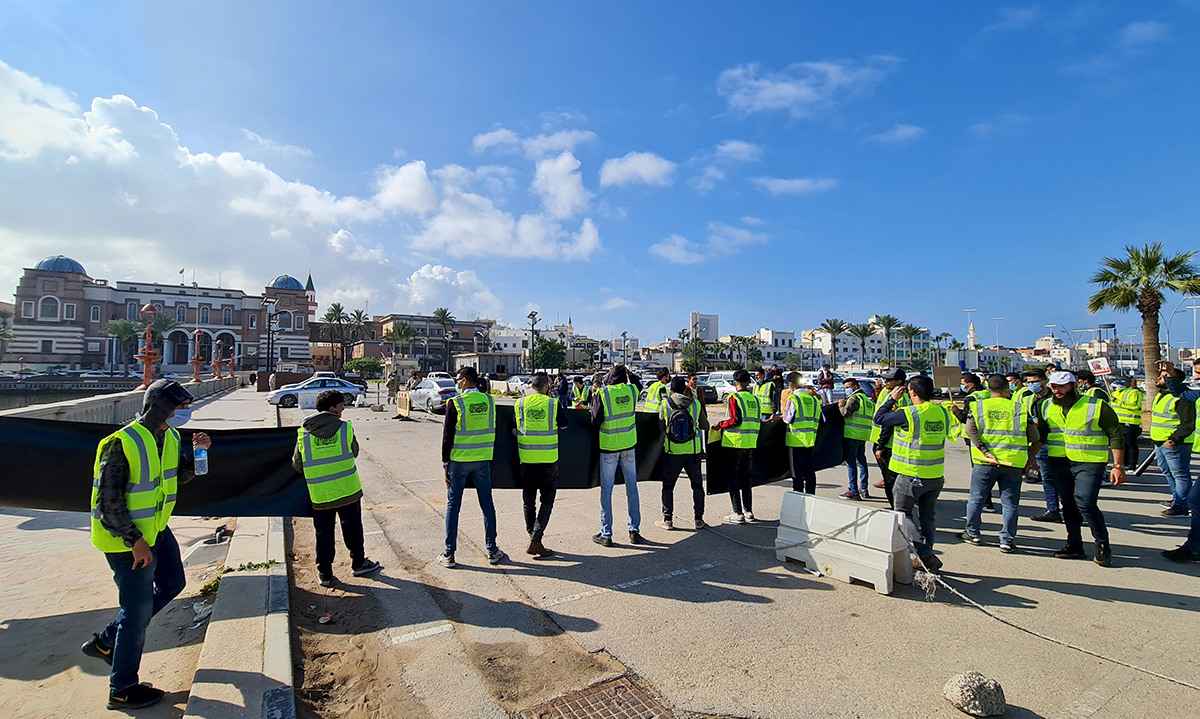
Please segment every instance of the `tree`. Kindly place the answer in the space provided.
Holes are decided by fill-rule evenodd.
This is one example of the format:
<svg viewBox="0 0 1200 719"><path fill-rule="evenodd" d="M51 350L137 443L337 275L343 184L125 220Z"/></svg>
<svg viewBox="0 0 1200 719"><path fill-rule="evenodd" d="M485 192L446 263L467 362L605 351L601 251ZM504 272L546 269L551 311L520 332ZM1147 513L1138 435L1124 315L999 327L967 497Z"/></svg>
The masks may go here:
<svg viewBox="0 0 1200 719"><path fill-rule="evenodd" d="M960 341L956 339L952 339L952 340L948 346L948 350L960 351L965 349L965 345Z"/></svg>
<svg viewBox="0 0 1200 719"><path fill-rule="evenodd" d="M344 365L344 369L358 373L364 379L374 379L379 377L383 370L383 365L377 358L371 357L358 357L347 361Z"/></svg>
<svg viewBox="0 0 1200 719"><path fill-rule="evenodd" d="M1123 313L1135 308L1141 314L1145 373L1145 399L1143 411L1150 411L1155 393L1155 367L1161 356L1159 312L1164 301L1164 293L1200 294L1200 275L1191 260L1197 251L1180 252L1169 257L1164 254L1162 242L1141 246L1126 246L1122 257L1105 257L1101 262L1101 268L1088 281L1101 287L1088 301L1087 309L1092 315L1106 308Z"/></svg>
<svg viewBox="0 0 1200 719"><path fill-rule="evenodd" d="M342 304L334 302L330 305L322 319L324 325L321 330L321 336L332 341L336 340L339 347L339 358L344 365L345 322L349 319Z"/></svg>
<svg viewBox="0 0 1200 719"><path fill-rule="evenodd" d="M942 348L942 344L947 340L953 339L950 333L943 332L932 338L937 347L937 354L934 359L938 365L942 365L944 362L944 356Z"/></svg>
<svg viewBox="0 0 1200 719"><path fill-rule="evenodd" d="M866 342L875 334L877 330L875 326L869 323L853 324L846 333L859 340L860 344L860 366L864 364L866 359Z"/></svg>
<svg viewBox="0 0 1200 719"><path fill-rule="evenodd" d="M915 339L924 331L920 327L910 324L903 324L897 331L900 337L908 343L910 366L911 367L911 361L915 353Z"/></svg>
<svg viewBox="0 0 1200 719"><path fill-rule="evenodd" d="M601 369L603 366L604 360L607 354L607 351L611 344L610 340L602 340L599 342L600 350L599 354L600 356L599 365Z"/></svg>
<svg viewBox="0 0 1200 719"><path fill-rule="evenodd" d="M930 369L929 351L925 349L920 349L910 353L909 367L914 371L923 371Z"/></svg>
<svg viewBox="0 0 1200 719"><path fill-rule="evenodd" d="M902 323L900 319L895 316L889 315L883 315L875 317L875 324L884 334L886 355L889 361L894 359L892 355L891 333L899 327Z"/></svg>
<svg viewBox="0 0 1200 719"><path fill-rule="evenodd" d="M558 369L564 366L566 358L566 347L562 342L550 337L544 337L538 342L533 354L533 367L548 369Z"/></svg>
<svg viewBox="0 0 1200 719"><path fill-rule="evenodd" d="M450 337L448 333L448 326L456 321L456 319L448 308L440 307L435 309L432 315L433 322L441 327L446 353L447 370L449 369L450 347Z"/></svg>
<svg viewBox="0 0 1200 719"><path fill-rule="evenodd" d="M412 325L405 321L400 321L392 325L388 332L384 335L383 339L392 343L400 347L400 350L403 355L405 346L409 345L416 340L416 332ZM397 352L394 346L393 351L393 356Z"/></svg>
<svg viewBox="0 0 1200 719"><path fill-rule="evenodd" d="M820 328L831 336L831 369L836 371L837 367L836 355L837 347L837 337L847 332L851 325L842 319L826 319Z"/></svg>
<svg viewBox="0 0 1200 719"><path fill-rule="evenodd" d="M165 358L165 338L172 332L184 326L173 317L163 312L155 313L154 318L150 324L153 344ZM138 335L144 335L147 324L140 320L137 324ZM232 354L233 348L230 348Z"/></svg>
<svg viewBox="0 0 1200 719"><path fill-rule="evenodd" d="M110 320L106 326L106 333L116 338L118 347L123 363L124 375L129 376L129 352L126 346L131 342L135 342L141 333L138 322L131 320Z"/></svg>
<svg viewBox="0 0 1200 719"><path fill-rule="evenodd" d="M784 364L788 369L793 371L801 369L803 363L803 359L800 355L793 353L789 353L784 359Z"/></svg>
<svg viewBox="0 0 1200 719"><path fill-rule="evenodd" d="M363 310L356 309L350 315L346 321L346 328L350 335L352 340L370 339L372 321Z"/></svg>
<svg viewBox="0 0 1200 719"><path fill-rule="evenodd" d="M751 347L746 353L746 359L748 364L755 365L760 365L764 359L762 351L757 347Z"/></svg>

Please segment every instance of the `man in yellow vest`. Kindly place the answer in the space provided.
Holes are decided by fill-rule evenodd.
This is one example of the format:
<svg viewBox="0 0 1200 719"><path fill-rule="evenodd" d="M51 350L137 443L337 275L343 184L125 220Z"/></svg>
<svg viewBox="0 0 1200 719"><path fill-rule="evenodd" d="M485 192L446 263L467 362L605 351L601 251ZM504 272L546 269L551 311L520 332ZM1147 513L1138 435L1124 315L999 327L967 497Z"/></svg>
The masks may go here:
<svg viewBox="0 0 1200 719"><path fill-rule="evenodd" d="M1171 501L1162 503L1165 507L1160 513L1164 518L1189 517L1188 498L1193 482L1190 470L1193 435L1196 429L1196 404L1177 397L1168 390L1166 380L1161 374L1156 381L1157 392L1152 408L1151 440L1154 445L1157 465L1164 475L1171 493ZM1182 380L1183 374L1178 371L1177 379Z"/></svg>
<svg viewBox="0 0 1200 719"><path fill-rule="evenodd" d="M957 535L960 540L981 546L980 521L984 498L990 495L993 486L999 485L1002 510L1002 524L1000 532L1000 552L1011 553L1016 551L1015 538L1018 520L1019 497L1022 472L1031 464L1038 449L1038 430L1021 403L1012 401L1008 378L994 373L986 380L991 397L985 400L976 400L968 406L969 415L963 428L970 442L973 462L970 491L966 512L966 530Z"/></svg>
<svg viewBox="0 0 1200 719"><path fill-rule="evenodd" d="M1096 376L1091 370L1084 369L1074 373L1077 381L1080 394L1086 396L1094 396L1107 402L1111 401L1109 394L1102 386L1097 383Z"/></svg>
<svg viewBox="0 0 1200 719"><path fill-rule="evenodd" d="M694 395L684 376L676 376L671 381L670 391L664 399L659 415L660 425L664 433L664 455L662 461L662 505L663 519L655 525L668 530L673 530L674 504L674 489L681 472L686 472L692 489L694 526L698 531L707 525L704 521L705 497L701 464L709 423L699 398Z"/></svg>
<svg viewBox="0 0 1200 719"><path fill-rule="evenodd" d="M637 433L635 424L637 391L633 385L628 383L628 374L625 366L618 364L606 375L604 388L594 393L590 410L593 425L599 433L601 492L600 532L592 537L593 541L601 546L612 547L612 494L615 484L617 467L620 466L624 481L628 509L627 524L630 542L634 544L645 544L640 532L640 511L636 456Z"/></svg>
<svg viewBox="0 0 1200 719"><path fill-rule="evenodd" d="M736 392L729 396L729 418L716 425L722 432L721 442L725 458L723 470L731 500L732 513L722 519L728 524L743 524L754 521L752 509L752 491L749 474L761 422L761 413L757 397L750 391L751 377L745 369L734 371L733 382Z"/></svg>
<svg viewBox="0 0 1200 719"><path fill-rule="evenodd" d="M1121 424L1124 441L1124 454L1126 471L1136 469L1140 459L1139 439L1143 432L1142 419L1142 411L1145 395L1136 382L1123 377L1114 377L1112 381L1112 391L1111 404Z"/></svg>
<svg viewBox="0 0 1200 719"><path fill-rule="evenodd" d="M1190 527L1184 544L1174 549L1162 551L1162 555L1170 561L1184 563L1200 562L1200 481L1193 480L1187 496L1185 505L1191 513ZM1184 374L1176 369L1171 362L1160 362L1160 381L1164 382L1167 389L1181 401L1200 405L1200 389L1193 389L1184 384ZM1200 388L1200 361L1193 364L1194 384ZM1193 453L1200 453L1200 430L1193 434Z"/></svg>
<svg viewBox="0 0 1200 719"><path fill-rule="evenodd" d="M1067 544L1053 555L1058 559L1086 559L1081 532L1083 520L1087 518L1096 546L1094 561L1101 566L1111 566L1112 556L1107 527L1097 502L1110 450L1115 462L1110 474L1114 485L1123 484L1126 478L1123 462L1124 442L1116 415L1107 401L1079 394L1074 374L1059 370L1051 374L1049 380L1052 398L1042 402L1039 417L1039 441L1047 446L1050 478L1062 507L1062 516L1067 532Z"/></svg>
<svg viewBox="0 0 1200 719"><path fill-rule="evenodd" d="M556 495L556 482L558 478L558 430L567 427L567 413L549 396L550 380L546 372L536 372L531 379L532 394L520 398L515 406L516 434L520 466L524 516L530 543L526 551L530 555L541 558L552 556L554 552L544 546L542 540L552 512ZM541 499L540 509L537 504L539 492Z"/></svg>
<svg viewBox="0 0 1200 719"><path fill-rule="evenodd" d="M1035 461L1038 471L1036 475L1030 471L1026 481L1041 485L1046 509L1044 513L1031 517L1032 521L1048 523L1062 523L1061 505L1050 476L1048 449L1043 442L1040 448L1035 454ZM1045 400L1052 397L1046 372L1040 367L1033 367L1023 371L1024 384L1032 392L1022 398L1022 402L1033 423L1037 426Z"/></svg>
<svg viewBox="0 0 1200 719"><path fill-rule="evenodd" d="M884 488L886 498L890 506L894 505L893 489L897 474L890 469L889 465L892 454L892 447L895 431L893 427L883 427L875 422L872 417L872 429L869 438L882 479L872 486ZM881 381L883 386L879 389L876 401L877 407L887 399L893 389L905 386L906 376L904 369L897 367L886 371ZM911 402L906 391L900 397L896 405L898 409L909 406Z"/></svg>
<svg viewBox="0 0 1200 719"><path fill-rule="evenodd" d="M791 372L787 377L790 391L784 401L782 420L788 426L784 444L788 449L793 491L815 495L816 475L813 452L821 419L821 399L810 384L804 383L800 372Z"/></svg>
<svg viewBox="0 0 1200 719"><path fill-rule="evenodd" d="M932 401L934 387L932 379L922 374L908 379L907 388L897 386L875 412L873 422L885 428L894 428L893 454L889 466L898 475L893 490L895 510L906 515L905 530L917 554L913 566L937 573L943 564L933 551L936 528L936 501L944 485L945 446L951 427L951 417L948 410ZM898 401L907 392L912 405L896 410Z"/></svg>
<svg viewBox="0 0 1200 719"><path fill-rule="evenodd" d="M468 366L458 370L456 383L460 393L447 402L442 445L442 457L447 495L447 507L445 517L446 551L438 557L438 563L447 568L455 568L459 513L468 478L474 484L484 519L486 559L492 565L499 564L506 556L496 543L497 529L496 516L492 495L490 468L494 448L496 424L495 400L492 396L479 390L480 379L476 368Z"/></svg>
<svg viewBox="0 0 1200 719"><path fill-rule="evenodd" d="M868 469L865 451L866 441L870 438L872 429L872 418L875 413L875 403L861 388L856 378L846 378L843 382L846 395L838 404L839 410L844 419L843 438L843 453L847 468L849 485L848 490L841 498L851 500L870 499Z"/></svg>
<svg viewBox="0 0 1200 719"><path fill-rule="evenodd" d="M647 394L643 409L647 412L658 414L662 405L663 399L668 391L671 378L670 370L662 368L657 372L656 379L647 390Z"/></svg>
<svg viewBox="0 0 1200 719"><path fill-rule="evenodd" d="M755 371L755 381L754 394L759 399L760 413L761 422L768 422L775 414L775 405L774 398L776 394L774 382L762 367Z"/></svg>
<svg viewBox="0 0 1200 719"><path fill-rule="evenodd" d="M204 432L194 432L190 447L182 446L177 428L190 419L192 396L177 382L165 379L154 382L144 393L142 412L134 421L100 441L95 455L91 509L91 542L104 553L118 588L120 610L115 620L81 647L84 654L101 659L111 666L108 710L130 710L152 705L163 697L164 691L139 682L138 674L149 621L185 588L186 580L179 546L167 524L176 502L177 486L195 477L194 450L209 450L212 442Z"/></svg>
<svg viewBox="0 0 1200 719"><path fill-rule="evenodd" d="M572 407L576 409L583 409L587 407L589 403L591 394L591 387L587 384L582 376L576 376L573 383L572 398Z"/></svg>
<svg viewBox="0 0 1200 719"><path fill-rule="evenodd" d="M987 399L991 396L989 391L985 388L982 380L977 374L970 372L963 372L960 381L960 391L964 394L963 404L961 408L951 403L951 410L959 425L965 423L969 413L969 407L973 401ZM989 492L985 499L982 510L991 513L995 512L994 504ZM964 436L963 441L969 452L971 444Z"/></svg>
<svg viewBox="0 0 1200 719"><path fill-rule="evenodd" d="M336 581L332 571L336 543L334 533L335 519L340 522L343 539L351 557L351 568L354 576L364 576L380 569L382 565L365 557L364 538L361 514L362 489L355 462L359 449L352 425L341 419L344 408L343 394L336 390L325 390L318 395L315 407L317 412L305 418L297 433L297 442L292 465L305 478L314 511L313 516L316 544L316 561L321 587L332 587Z"/></svg>

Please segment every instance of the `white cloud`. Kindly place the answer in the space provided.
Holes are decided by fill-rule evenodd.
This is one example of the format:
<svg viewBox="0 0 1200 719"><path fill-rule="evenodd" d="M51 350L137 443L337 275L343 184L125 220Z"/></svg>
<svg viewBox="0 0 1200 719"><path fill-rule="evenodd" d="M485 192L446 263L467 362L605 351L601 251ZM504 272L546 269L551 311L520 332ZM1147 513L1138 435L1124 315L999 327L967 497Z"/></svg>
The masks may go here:
<svg viewBox="0 0 1200 719"><path fill-rule="evenodd" d="M477 316L497 317L503 308L501 302L472 270L458 271L442 265L426 264L415 271L403 282L397 284L402 308L397 311L427 313L438 307L447 307L457 316L463 318Z"/></svg>
<svg viewBox="0 0 1200 719"><path fill-rule="evenodd" d="M600 173L600 187L615 185L622 187L638 183L655 186L669 186L673 181L673 175L676 165L653 152L631 152L620 158L610 158L603 163Z"/></svg>
<svg viewBox="0 0 1200 719"><path fill-rule="evenodd" d="M762 219L751 216L744 216L740 218L742 223L747 225L754 226L760 226L764 224L764 222Z"/></svg>
<svg viewBox="0 0 1200 719"><path fill-rule="evenodd" d="M774 196L786 194L798 195L820 193L837 187L837 180L825 178L805 178L789 179L766 177L760 177L750 179L756 186Z"/></svg>
<svg viewBox="0 0 1200 719"><path fill-rule="evenodd" d="M425 215L435 210L437 206L436 193L426 171L425 161L413 161L399 168L385 167L380 169L376 182L377 193L375 197L376 204L384 210L393 210L420 215Z"/></svg>
<svg viewBox="0 0 1200 719"><path fill-rule="evenodd" d="M473 148L475 152L482 152L490 147L512 148L518 145L520 141L518 135L514 132L505 128L501 128L491 132L476 135L473 140Z"/></svg>
<svg viewBox="0 0 1200 719"><path fill-rule="evenodd" d="M578 170L582 164L568 151L564 151L558 158L542 160L537 163L535 177L530 191L540 198L549 217L558 220L568 219L587 208L592 195L583 185L582 175Z"/></svg>
<svg viewBox="0 0 1200 719"><path fill-rule="evenodd" d="M682 236L674 234L657 243L650 245L648 252L676 264L695 264L703 262L706 258L698 245Z"/></svg>
<svg viewBox="0 0 1200 719"><path fill-rule="evenodd" d="M713 221L708 223L708 239L704 247L677 234L670 236L648 248L650 253L675 264L697 264L710 259L734 255L746 246L766 243L771 240L771 235L729 225L723 222Z"/></svg>
<svg viewBox="0 0 1200 719"><path fill-rule="evenodd" d="M596 134L590 131L580 130L566 130L548 134L544 134L533 137L527 138L521 143L527 157L531 159L537 159L549 155L566 151L574 152L579 145L597 140Z"/></svg>
<svg viewBox="0 0 1200 719"><path fill-rule="evenodd" d="M847 61L802 62L789 65L782 73L763 72L758 64L743 65L723 71L717 78L717 92L725 98L731 111L745 115L762 112L786 111L794 118L809 117L842 101L868 93L896 67L900 60L889 56L870 56L862 63Z"/></svg>
<svg viewBox="0 0 1200 719"><path fill-rule="evenodd" d="M700 196L704 196L715 188L716 182L725 180L726 176L722 171L711 165L706 167L698 174L688 179L688 185L694 189Z"/></svg>
<svg viewBox="0 0 1200 719"><path fill-rule="evenodd" d="M106 125L94 111L84 112L62 89L44 84L38 79L16 70L0 61L0 159L19 160L32 160L45 153L54 153L61 161L68 161L71 157L115 163L125 162L136 155L132 144L115 128ZM112 101L129 100L118 94Z"/></svg>
<svg viewBox="0 0 1200 719"><path fill-rule="evenodd" d="M565 124L586 123L588 118L581 112L572 108L568 108L563 110L544 112L540 114L543 130L549 130L556 126Z"/></svg>
<svg viewBox="0 0 1200 719"><path fill-rule="evenodd" d="M762 148L753 143L739 140L726 140L716 147L716 156L718 160L733 162L758 162L761 158Z"/></svg>
<svg viewBox="0 0 1200 719"><path fill-rule="evenodd" d="M338 253L342 255L347 259L353 261L363 261L386 265L388 262L381 247L370 249L363 248L348 230L341 229L330 235L329 242L330 246Z"/></svg>
<svg viewBox="0 0 1200 719"><path fill-rule="evenodd" d="M968 133L977 138L982 139L1009 132L1028 121L1027 117L1019 113L1009 112L972 125L967 128Z"/></svg>
<svg viewBox="0 0 1200 719"><path fill-rule="evenodd" d="M997 21L985 27L985 32L1004 30L1018 30L1027 28L1037 21L1041 15L1040 8L1036 6L1028 7L1004 7L997 9Z"/></svg>
<svg viewBox="0 0 1200 719"><path fill-rule="evenodd" d="M1123 49L1132 50L1148 44L1165 41L1168 37L1169 28L1166 24L1155 21L1130 22L1119 34L1118 43Z"/></svg>
<svg viewBox="0 0 1200 719"><path fill-rule="evenodd" d="M494 196L499 195L515 186L513 168L501 165L489 165L479 167L473 170L456 164L450 164L432 171L432 175L440 182L463 189L470 189L480 185Z"/></svg>
<svg viewBox="0 0 1200 719"><path fill-rule="evenodd" d="M287 158L301 157L308 158L312 158L313 154L309 148L294 145L278 143L270 139L261 136L249 130L243 128L242 131L246 139L256 144L266 150Z"/></svg>
<svg viewBox="0 0 1200 719"><path fill-rule="evenodd" d="M611 297L599 306L591 305L584 308L590 311L607 311L632 308L637 307L637 303L625 299L620 297Z"/></svg>
<svg viewBox="0 0 1200 719"><path fill-rule="evenodd" d="M916 139L924 135L926 131L922 128L914 125L897 124L888 130L883 132L867 136L865 139L868 141L889 144L899 144Z"/></svg>

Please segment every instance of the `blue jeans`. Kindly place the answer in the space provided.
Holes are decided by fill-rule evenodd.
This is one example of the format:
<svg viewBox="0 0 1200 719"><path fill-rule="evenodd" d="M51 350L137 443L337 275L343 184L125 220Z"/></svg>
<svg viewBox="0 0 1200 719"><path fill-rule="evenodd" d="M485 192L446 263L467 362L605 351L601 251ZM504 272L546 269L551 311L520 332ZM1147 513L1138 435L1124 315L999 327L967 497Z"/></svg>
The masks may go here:
<svg viewBox="0 0 1200 719"><path fill-rule="evenodd" d="M105 553L118 588L120 610L115 620L108 625L100 636L103 644L113 648L110 690L114 692L139 684L138 672L144 647L146 632L151 619L184 589L186 581L179 547L169 528L165 528L158 534L155 544L151 549L154 558L148 566L133 570L133 552Z"/></svg>
<svg viewBox="0 0 1200 719"><path fill-rule="evenodd" d="M600 458L601 490L601 506L600 519L602 536L612 538L612 495L615 484L616 469L619 463L623 474L628 508L627 526L630 532L640 532L640 508L637 481L637 473L635 451L633 448L619 452L601 453Z"/></svg>
<svg viewBox="0 0 1200 719"><path fill-rule="evenodd" d="M1042 483L1047 512L1060 513L1060 503L1052 481L1049 465L1049 457L1047 448L1043 446L1034 457L1039 469L1039 473Z"/></svg>
<svg viewBox="0 0 1200 719"><path fill-rule="evenodd" d="M1074 462L1065 457L1052 457L1048 460L1052 479L1057 493L1062 503L1062 516L1066 529L1068 546L1082 547L1081 523L1086 519L1090 527L1093 538L1098 542L1108 542L1109 538L1105 520L1098 506L1098 497L1106 472L1106 462Z"/></svg>
<svg viewBox="0 0 1200 719"><path fill-rule="evenodd" d="M447 490L447 508L445 516L446 552L452 556L456 551L459 517L463 497L468 477L473 479L484 520L486 550L491 552L497 549L496 539L497 529L496 515L492 497L492 490L490 472L490 463L486 461L474 462L460 462L450 461L448 469L450 486Z"/></svg>
<svg viewBox="0 0 1200 719"><path fill-rule="evenodd" d="M848 476L848 491L853 494L868 494L869 483L868 478L867 462L865 454L865 440L843 438L843 447ZM861 482L861 489L856 485Z"/></svg>
<svg viewBox="0 0 1200 719"><path fill-rule="evenodd" d="M1172 495L1172 502L1176 507L1187 508L1187 498L1193 483L1190 472L1191 450L1191 444L1180 445L1172 449L1160 444L1155 447L1156 463L1165 476Z"/></svg>
<svg viewBox="0 0 1200 719"><path fill-rule="evenodd" d="M1013 544L1017 530L1019 498L1022 469L1014 467L977 464L972 467L970 491L966 513L966 534L975 537L979 536L982 508L994 485L999 484L1002 509L1002 524L999 534L1002 544Z"/></svg>

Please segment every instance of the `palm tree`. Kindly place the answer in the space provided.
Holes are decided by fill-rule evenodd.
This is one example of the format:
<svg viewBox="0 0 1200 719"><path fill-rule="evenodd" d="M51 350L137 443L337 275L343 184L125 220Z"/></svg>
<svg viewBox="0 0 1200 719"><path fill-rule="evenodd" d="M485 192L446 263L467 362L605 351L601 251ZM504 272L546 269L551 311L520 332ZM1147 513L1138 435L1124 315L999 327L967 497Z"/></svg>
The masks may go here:
<svg viewBox="0 0 1200 719"><path fill-rule="evenodd" d="M129 342L135 342L140 334L144 331L140 326L139 322L132 320L110 320L106 326L106 333L116 338L118 345L118 350L122 356L124 375L129 376L129 353L126 347Z"/></svg>
<svg viewBox="0 0 1200 719"><path fill-rule="evenodd" d="M351 313L346 322L347 328L350 333L352 339L367 339L371 329L372 321L368 315L362 310L355 310Z"/></svg>
<svg viewBox="0 0 1200 719"><path fill-rule="evenodd" d="M937 356L934 358L939 365L944 361L944 356L942 348L942 343L953 338L950 333L944 332L933 338L933 339L936 344L938 352Z"/></svg>
<svg viewBox="0 0 1200 719"><path fill-rule="evenodd" d="M914 348L915 340L923 331L920 327L910 324L904 324L898 328L897 332L903 340L905 340L908 344L910 363L911 368L911 361L914 357L915 347Z"/></svg>
<svg viewBox="0 0 1200 719"><path fill-rule="evenodd" d="M345 324L349 318L342 304L336 302L331 304L322 318L323 326L321 332L322 336L332 341L336 338L339 348L339 357L344 365L345 344Z"/></svg>
<svg viewBox="0 0 1200 719"><path fill-rule="evenodd" d="M877 330L875 326L869 323L853 324L846 333L859 340L860 344L860 366L865 365L866 355L866 342L875 334Z"/></svg>
<svg viewBox="0 0 1200 719"><path fill-rule="evenodd" d="M831 369L836 371L837 367L836 357L837 337L848 332L851 325L842 319L826 319L820 328L831 336Z"/></svg>
<svg viewBox="0 0 1200 719"><path fill-rule="evenodd" d="M440 307L434 310L432 314L433 321L441 327L446 350L446 355L447 371L449 371L450 353L450 337L447 331L448 326L456 321L456 319L448 308Z"/></svg>
<svg viewBox="0 0 1200 719"><path fill-rule="evenodd" d="M1197 251L1181 252L1169 257L1164 254L1162 242L1158 242L1141 247L1125 246L1123 257L1107 257L1102 260L1100 269L1088 281L1101 287L1088 301L1087 309L1092 315L1107 307L1121 313L1136 308L1142 317L1142 326L1145 374L1145 400L1143 411L1151 409L1154 395L1155 367L1161 356L1159 312L1164 301L1164 292L1168 291L1183 294L1200 294L1200 274L1191 260Z"/></svg>
<svg viewBox="0 0 1200 719"><path fill-rule="evenodd" d="M965 349L965 345L960 341L956 339L952 339L947 349L957 351Z"/></svg>
<svg viewBox="0 0 1200 719"><path fill-rule="evenodd" d="M891 333L899 327L902 323L900 319L895 316L889 315L884 315L875 317L875 325L884 333L885 345L885 349L888 360L892 360L892 354Z"/></svg>
<svg viewBox="0 0 1200 719"><path fill-rule="evenodd" d="M162 312L157 312L150 324L152 338L156 347L165 354L165 338L173 331L183 327L182 323L178 322L175 317ZM139 321L137 327L139 334L143 334L147 326L145 322Z"/></svg>
<svg viewBox="0 0 1200 719"><path fill-rule="evenodd" d="M382 338L400 347L402 353L405 346L411 344L416 338L416 332L412 325L405 321L401 321L397 323L394 323L387 333ZM396 348L393 346L393 356L396 352Z"/></svg>

